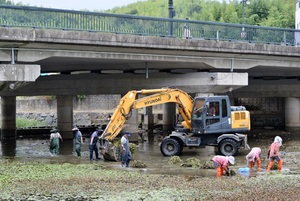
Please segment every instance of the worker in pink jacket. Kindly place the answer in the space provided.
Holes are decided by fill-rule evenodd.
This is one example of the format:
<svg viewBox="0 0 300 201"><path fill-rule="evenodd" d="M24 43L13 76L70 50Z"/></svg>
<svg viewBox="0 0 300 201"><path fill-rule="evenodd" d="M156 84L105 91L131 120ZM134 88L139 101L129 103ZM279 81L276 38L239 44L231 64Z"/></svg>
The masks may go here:
<svg viewBox="0 0 300 201"><path fill-rule="evenodd" d="M246 157L247 163L249 164L249 168L252 169L255 164L256 162L257 164L257 170L260 170L261 166L261 149L258 147L253 147Z"/></svg>
<svg viewBox="0 0 300 201"><path fill-rule="evenodd" d="M268 156L269 160L270 160L268 165L267 170L269 172L273 165L275 160L277 161L278 165L278 171L281 171L282 169L282 160L279 156L280 148L281 145L282 147L282 138L278 136L276 136L273 143L271 144L268 152Z"/></svg>
<svg viewBox="0 0 300 201"><path fill-rule="evenodd" d="M234 165L235 158L232 156L224 156L216 155L218 156L214 156L212 160L213 160L214 164L216 169L217 177L222 177L220 176L224 175L224 171L227 172L229 172L229 163L233 165Z"/></svg>

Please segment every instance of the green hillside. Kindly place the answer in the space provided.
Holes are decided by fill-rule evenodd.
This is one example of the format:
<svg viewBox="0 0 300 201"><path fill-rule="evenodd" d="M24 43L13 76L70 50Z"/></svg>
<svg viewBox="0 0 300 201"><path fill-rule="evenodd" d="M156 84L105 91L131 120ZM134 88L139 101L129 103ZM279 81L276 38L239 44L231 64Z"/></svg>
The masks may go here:
<svg viewBox="0 0 300 201"><path fill-rule="evenodd" d="M175 18L182 19L188 18L191 20L196 20L233 23L242 23L242 4L240 0L231 0L230 3L226 3L226 1L220 2L216 0L173 0L174 4L174 9L176 13ZM285 28L294 28L295 20L294 22L296 5L296 0L249 0L250 4L245 4L244 16L245 24L264 26L280 27ZM168 18L168 0L149 0L144 2L139 2L127 5L128 6L118 7L105 11L110 13L135 15L144 16L161 17Z"/></svg>
<svg viewBox="0 0 300 201"><path fill-rule="evenodd" d="M180 19L185 19L207 21L235 23L242 23L242 0L230 0L229 4L226 1L220 2L216 0L173 0L175 13L176 13L175 18ZM247 0L251 4L244 4L244 18L245 24L286 28L294 28L295 24L295 18L296 0ZM141 16L146 16L168 18L168 0L148 0L130 4L126 6L118 7L108 10L94 10L97 12L105 12L119 14L125 14ZM0 0L0 4L14 5L13 1L5 0ZM22 2L15 4L18 5L22 5Z"/></svg>

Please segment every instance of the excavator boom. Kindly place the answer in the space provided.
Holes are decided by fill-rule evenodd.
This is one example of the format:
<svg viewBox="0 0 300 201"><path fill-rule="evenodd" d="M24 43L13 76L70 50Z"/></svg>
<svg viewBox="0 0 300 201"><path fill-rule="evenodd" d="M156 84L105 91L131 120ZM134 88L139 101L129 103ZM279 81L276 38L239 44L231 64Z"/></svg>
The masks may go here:
<svg viewBox="0 0 300 201"><path fill-rule="evenodd" d="M177 104L179 112L183 118L185 123L183 125L191 130L191 116L192 112L193 100L187 93L179 89L173 88L162 88L160 89L153 89L136 91L136 90L129 91L126 95L122 97L112 116L111 117L110 121L107 126L103 133L100 137L100 139L106 139L109 141L113 140L121 131L127 119L131 118L131 113L133 109L135 109L147 107L172 102ZM149 94L151 95L140 98L137 97L138 94Z"/></svg>

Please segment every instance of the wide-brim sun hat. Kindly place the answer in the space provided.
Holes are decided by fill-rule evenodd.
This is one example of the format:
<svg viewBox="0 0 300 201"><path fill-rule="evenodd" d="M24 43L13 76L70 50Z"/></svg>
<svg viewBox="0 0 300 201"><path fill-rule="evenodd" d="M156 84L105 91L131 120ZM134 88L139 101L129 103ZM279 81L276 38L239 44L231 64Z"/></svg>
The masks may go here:
<svg viewBox="0 0 300 201"><path fill-rule="evenodd" d="M50 133L55 133L59 131L55 128L51 130L50 129Z"/></svg>
<svg viewBox="0 0 300 201"><path fill-rule="evenodd" d="M232 156L228 156L228 160L230 164L234 165L235 161L235 158Z"/></svg>
<svg viewBox="0 0 300 201"><path fill-rule="evenodd" d="M274 142L276 142L280 144L281 146L282 144L282 138L278 136L277 135L274 139Z"/></svg>
<svg viewBox="0 0 300 201"><path fill-rule="evenodd" d="M250 153L246 156L246 160L249 161L254 161L255 155L255 154L251 152L252 153Z"/></svg>

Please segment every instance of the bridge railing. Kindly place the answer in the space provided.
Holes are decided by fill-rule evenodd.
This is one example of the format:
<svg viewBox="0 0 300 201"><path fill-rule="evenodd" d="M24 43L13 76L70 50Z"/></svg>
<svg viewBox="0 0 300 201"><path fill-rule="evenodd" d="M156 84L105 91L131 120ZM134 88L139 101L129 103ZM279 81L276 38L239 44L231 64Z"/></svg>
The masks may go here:
<svg viewBox="0 0 300 201"><path fill-rule="evenodd" d="M268 44L281 45L300 45L300 30L257 26L203 21L187 20L164 18L147 17L139 16L80 11L21 6L14 6L0 5L0 26L5 27L19 27L41 29L52 29L71 30L97 32L104 32L120 34L130 34L148 36L170 37L192 39L230 41Z"/></svg>

